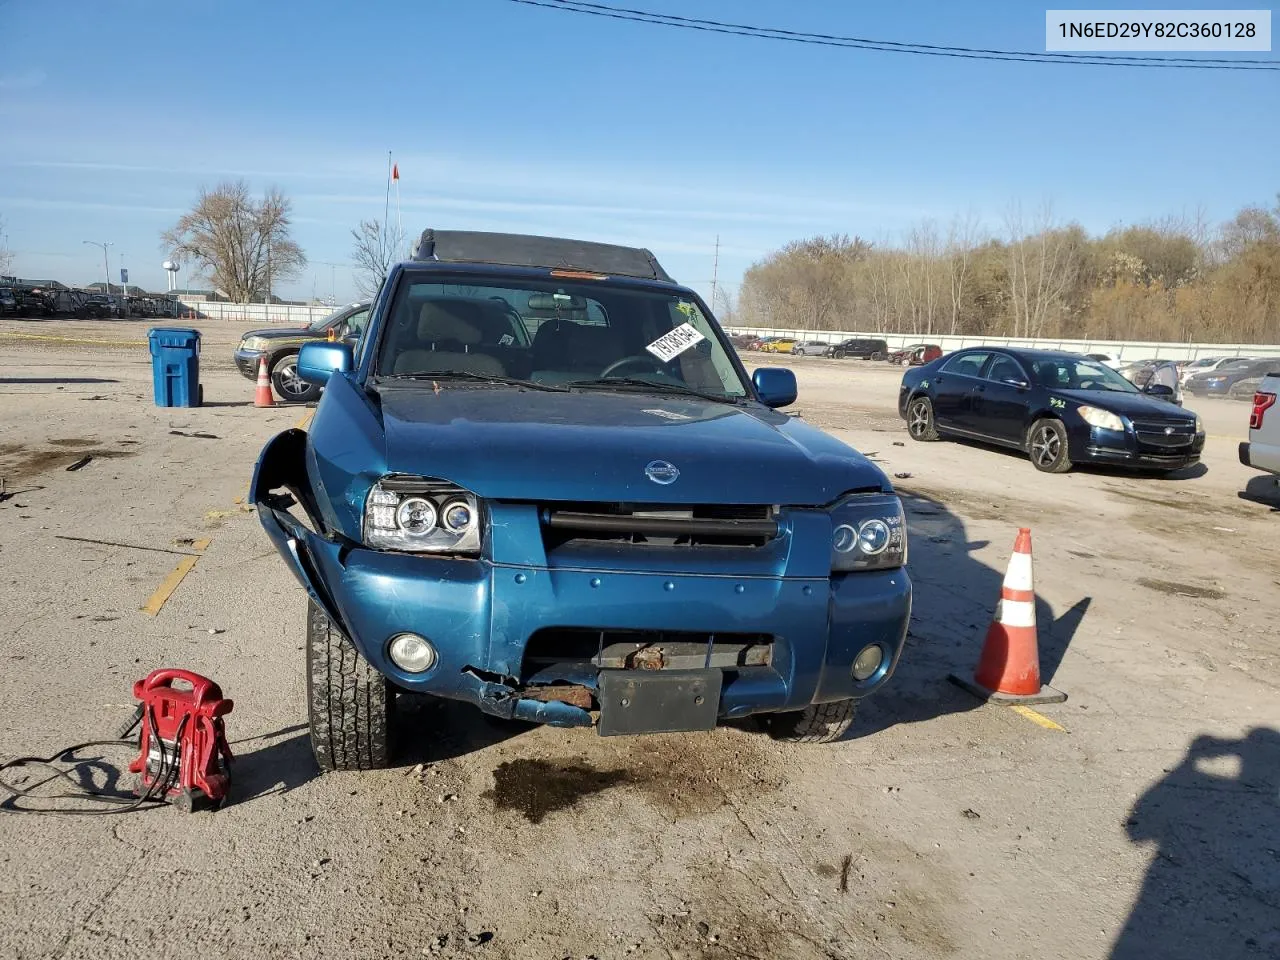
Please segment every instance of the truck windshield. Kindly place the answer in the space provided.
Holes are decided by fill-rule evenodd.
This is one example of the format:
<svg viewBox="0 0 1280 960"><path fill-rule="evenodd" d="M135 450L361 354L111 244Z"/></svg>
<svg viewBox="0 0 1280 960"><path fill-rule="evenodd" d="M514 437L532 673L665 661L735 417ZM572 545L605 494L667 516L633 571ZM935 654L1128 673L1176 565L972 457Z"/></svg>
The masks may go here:
<svg viewBox="0 0 1280 960"><path fill-rule="evenodd" d="M492 382L520 381L585 390L651 391L690 394L734 401L750 395L713 324L694 299L671 293L600 282L528 279L502 281L503 285L482 285L466 278L440 279L434 274L431 280L403 282L382 328L374 371L381 378L446 378L452 373L463 379L491 378Z"/></svg>

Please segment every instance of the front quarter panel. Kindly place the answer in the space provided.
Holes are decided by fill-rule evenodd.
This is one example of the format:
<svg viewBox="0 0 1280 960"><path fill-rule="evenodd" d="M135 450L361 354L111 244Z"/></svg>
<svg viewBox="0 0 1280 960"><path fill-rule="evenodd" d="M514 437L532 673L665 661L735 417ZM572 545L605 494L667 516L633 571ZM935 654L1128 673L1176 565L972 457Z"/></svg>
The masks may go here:
<svg viewBox="0 0 1280 960"><path fill-rule="evenodd" d="M306 453L306 467L314 492L323 529L339 532L349 539L358 541L361 537L364 504L369 488L386 473L385 439L382 420L373 401L349 376L335 375L329 380L309 432Z"/></svg>

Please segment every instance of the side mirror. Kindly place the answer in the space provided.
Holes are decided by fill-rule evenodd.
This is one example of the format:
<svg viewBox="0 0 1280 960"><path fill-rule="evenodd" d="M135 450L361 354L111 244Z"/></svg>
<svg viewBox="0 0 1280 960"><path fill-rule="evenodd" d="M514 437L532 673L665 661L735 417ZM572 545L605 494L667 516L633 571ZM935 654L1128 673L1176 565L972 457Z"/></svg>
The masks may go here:
<svg viewBox="0 0 1280 960"><path fill-rule="evenodd" d="M1172 398L1175 394L1173 388L1165 384L1149 383L1143 388L1143 392L1151 396L1165 398Z"/></svg>
<svg viewBox="0 0 1280 960"><path fill-rule="evenodd" d="M756 369L753 374L752 381L761 402L771 408L780 408L795 402L798 394L797 382L793 371L789 369L764 367Z"/></svg>
<svg viewBox="0 0 1280 960"><path fill-rule="evenodd" d="M344 342L316 342L304 344L299 353L297 368L299 377L309 383L322 386L326 384L332 375L349 373L354 367L353 351L351 345Z"/></svg>

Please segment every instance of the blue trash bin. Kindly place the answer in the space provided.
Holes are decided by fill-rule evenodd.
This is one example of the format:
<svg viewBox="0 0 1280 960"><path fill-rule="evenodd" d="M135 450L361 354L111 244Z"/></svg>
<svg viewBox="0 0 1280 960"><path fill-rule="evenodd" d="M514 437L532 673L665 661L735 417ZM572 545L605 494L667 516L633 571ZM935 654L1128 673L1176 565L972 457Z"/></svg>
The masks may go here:
<svg viewBox="0 0 1280 960"><path fill-rule="evenodd" d="M195 329L158 327L149 330L148 335L153 371L153 385L155 405L163 407L200 407L202 400L202 389L199 382L199 357L201 333Z"/></svg>

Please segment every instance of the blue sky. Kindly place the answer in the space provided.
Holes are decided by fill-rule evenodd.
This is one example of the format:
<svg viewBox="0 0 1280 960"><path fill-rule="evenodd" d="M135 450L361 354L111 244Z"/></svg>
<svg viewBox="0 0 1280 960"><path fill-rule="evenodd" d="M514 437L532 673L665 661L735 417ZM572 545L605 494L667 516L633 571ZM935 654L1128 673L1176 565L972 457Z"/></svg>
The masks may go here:
<svg viewBox="0 0 1280 960"><path fill-rule="evenodd" d="M111 240L113 278L122 254L134 282L164 290L159 234L191 204L201 186L242 175L256 189L277 185L293 198L296 234L313 264L284 295L352 297L349 231L360 219L382 215L388 149L400 166L402 216L407 233L429 226L549 233L648 245L676 278L708 293L717 233L721 243L720 280L732 289L751 262L790 239L836 231L889 241L914 223L972 211L997 233L1010 201L1033 207L1048 199L1059 217L1077 220L1092 231L1200 209L1216 223L1247 203L1271 203L1280 187L1280 73L1142 70L983 62L841 50L695 33L530 8L501 0L345 2L0 0L0 208L19 275L84 284L101 278L102 253L82 240ZM799 0L608 0L618 5L793 29L937 44L1044 50L1044 4Z"/></svg>

